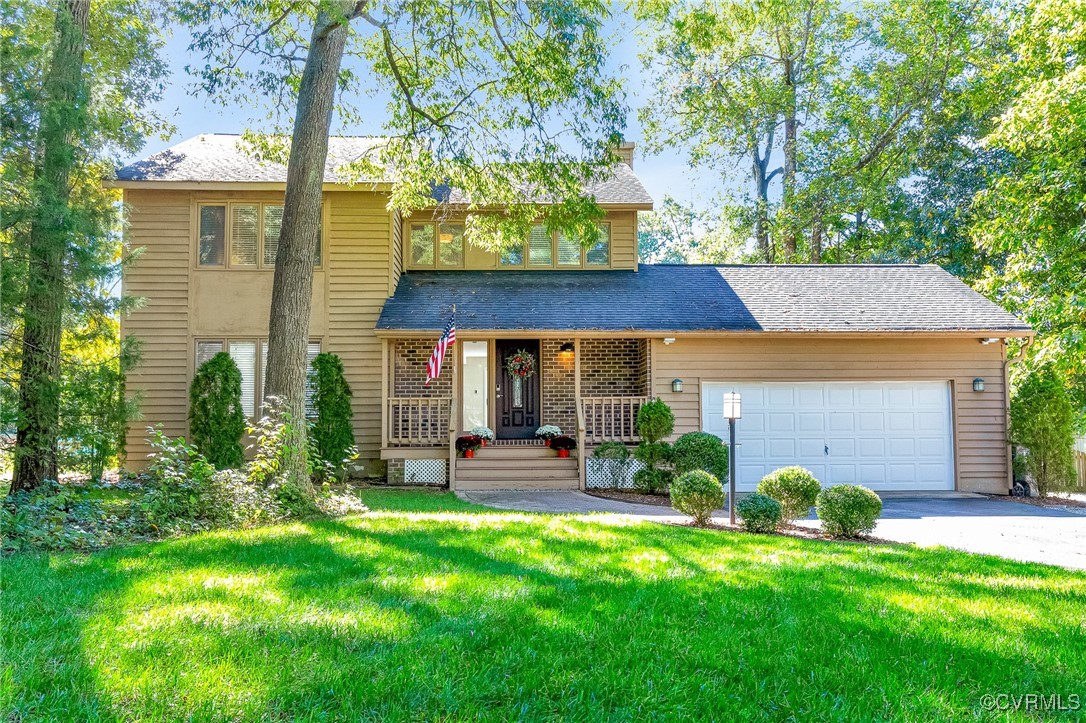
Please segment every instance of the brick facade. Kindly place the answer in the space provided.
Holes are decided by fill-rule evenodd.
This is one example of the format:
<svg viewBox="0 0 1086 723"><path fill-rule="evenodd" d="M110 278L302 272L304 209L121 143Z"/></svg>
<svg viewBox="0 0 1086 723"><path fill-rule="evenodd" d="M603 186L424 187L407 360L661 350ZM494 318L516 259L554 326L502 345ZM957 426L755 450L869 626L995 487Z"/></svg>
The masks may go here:
<svg viewBox="0 0 1086 723"><path fill-rule="evenodd" d="M542 424L555 424L568 434L576 434L575 361L573 354L561 354L559 350L562 344L574 342L570 339L546 339L541 341L542 399Z"/></svg>
<svg viewBox="0 0 1086 723"><path fill-rule="evenodd" d="M648 379L647 341L640 339L585 339L580 342L581 395L588 397L613 396L640 396L647 393Z"/></svg>
<svg viewBox="0 0 1086 723"><path fill-rule="evenodd" d="M392 394L397 397L411 397L452 396L452 366L455 362L456 346L452 348L446 356L442 374L428 386L426 386L427 364L437 341L437 337L430 339L397 340L391 343L391 353L393 361Z"/></svg>

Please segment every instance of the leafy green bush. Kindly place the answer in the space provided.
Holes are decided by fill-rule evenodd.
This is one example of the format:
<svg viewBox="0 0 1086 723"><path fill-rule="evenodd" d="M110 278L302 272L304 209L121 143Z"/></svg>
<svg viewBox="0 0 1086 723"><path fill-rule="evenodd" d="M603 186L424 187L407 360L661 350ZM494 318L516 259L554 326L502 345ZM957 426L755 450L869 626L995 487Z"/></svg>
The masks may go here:
<svg viewBox="0 0 1086 723"><path fill-rule="evenodd" d="M856 537L868 534L874 530L882 510L882 500L870 489L857 485L837 485L823 490L817 495L816 510L824 531L835 536L846 537Z"/></svg>
<svg viewBox="0 0 1086 723"><path fill-rule="evenodd" d="M195 447L186 443L184 439L172 439L163 435L159 429L150 428L151 446L155 451L151 456L152 462L148 470L147 491L138 504L150 529L167 533L210 529L229 520L230 514L227 503L214 479L216 470Z"/></svg>
<svg viewBox="0 0 1086 723"><path fill-rule="evenodd" d="M246 469L249 483L269 488L289 515L297 517L309 516L318 512L315 500L316 493L309 479L296 480L283 473L285 461L289 455L304 454L305 450L294 449L291 442L296 436L293 431L291 415L282 403L274 397L269 397L265 402L265 415L248 429L249 435L254 440L251 446L254 451L253 458ZM307 456L307 463L310 475L314 475L314 461Z"/></svg>
<svg viewBox="0 0 1086 723"><path fill-rule="evenodd" d="M810 509L814 504L821 488L820 483L809 470L796 466L778 469L765 476L757 486L757 493L770 497L780 503L782 510L782 518L784 522L791 523L808 515Z"/></svg>
<svg viewBox="0 0 1086 723"><path fill-rule="evenodd" d="M736 511L741 520L742 525L748 532L767 533L774 531L778 526L782 517L782 508L779 502L772 498L761 494L752 494L739 501L736 506Z"/></svg>
<svg viewBox="0 0 1086 723"><path fill-rule="evenodd" d="M644 440L650 442L656 442L672 434L674 427L674 415L670 407L659 399L642 404L638 411L636 422L636 432Z"/></svg>
<svg viewBox="0 0 1086 723"><path fill-rule="evenodd" d="M1045 496L1050 492L1068 489L1075 483L1075 476L1073 452L1075 415L1067 390L1051 370L1042 369L1033 372L1025 379L1015 394L1010 406L1010 435L1013 443L1027 449L1027 454L1020 456L1024 470L1034 482L1040 495Z"/></svg>
<svg viewBox="0 0 1086 723"><path fill-rule="evenodd" d="M625 482L632 464L632 456L626 444L616 441L606 441L597 446L593 452L593 458L602 466L611 482L612 488L618 489Z"/></svg>
<svg viewBox="0 0 1086 723"><path fill-rule="evenodd" d="M84 490L46 481L33 490L19 492L5 498L0 506L0 538L3 550L8 552L35 549L58 551L69 550L95 550L134 536L142 525L136 524L126 515L119 515L105 508L101 501L88 497Z"/></svg>
<svg viewBox="0 0 1086 723"><path fill-rule="evenodd" d="M351 390L345 378L342 360L336 354L322 353L316 356L312 363L314 374L314 404L317 416L310 430L311 452L321 464L318 468L318 479L324 479L327 472L340 479L346 475L348 462L357 457L352 422Z"/></svg>
<svg viewBox="0 0 1086 723"><path fill-rule="evenodd" d="M635 487L639 490L651 494L657 494L666 490L672 476L670 470L660 467L669 463L671 455L671 446L661 440L672 433L674 426L674 416L671 409L661 400L657 399L640 406L636 421L637 432L642 440L635 449L634 456L645 465L645 469L639 470L634 476Z"/></svg>
<svg viewBox="0 0 1086 723"><path fill-rule="evenodd" d="M691 516L697 526L705 525L709 521L712 511L723 506L725 497L723 488L719 480L713 475L702 470L695 470L683 474L673 481L670 487L670 497L672 505L678 511Z"/></svg>
<svg viewBox="0 0 1086 723"><path fill-rule="evenodd" d="M728 449L719 437L705 432L692 432L681 435L672 446L672 461L676 475L695 470L704 470L722 480L727 479L728 473Z"/></svg>
<svg viewBox="0 0 1086 723"><path fill-rule="evenodd" d="M244 462L243 448L240 441L247 425L241 402L241 374L236 364L227 352L220 352L201 365L194 376L190 392L190 407L189 416L192 444L208 462L218 469L239 468Z"/></svg>

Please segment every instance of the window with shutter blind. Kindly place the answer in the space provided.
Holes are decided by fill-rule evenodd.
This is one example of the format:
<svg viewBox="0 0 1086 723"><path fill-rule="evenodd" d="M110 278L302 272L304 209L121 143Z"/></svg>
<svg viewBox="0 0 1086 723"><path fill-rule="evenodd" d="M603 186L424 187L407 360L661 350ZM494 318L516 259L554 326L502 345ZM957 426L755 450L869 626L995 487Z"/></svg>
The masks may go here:
<svg viewBox="0 0 1086 723"><path fill-rule="evenodd" d="M205 363L211 359L214 355L223 351L224 345L222 341L199 341L196 345L196 358L195 363L197 370Z"/></svg>
<svg viewBox="0 0 1086 723"><path fill-rule="evenodd" d="M321 341L310 341L307 348L307 360L306 364L307 374L306 400L305 405L307 418L311 418L317 416L314 404L315 380L312 365L314 359L321 351ZM267 369L267 341L263 340L260 344L261 356L261 376L257 391L257 397L263 404L263 392Z"/></svg>
<svg viewBox="0 0 1086 723"><path fill-rule="evenodd" d="M609 255L610 243L610 224L599 224L599 229L600 233L596 243L585 251L585 256L586 264L591 265L609 265L610 259Z"/></svg>
<svg viewBox="0 0 1086 723"><path fill-rule="evenodd" d="M529 265L543 265L548 266L552 265L553 255L552 234L544 225L534 225L530 231L528 245L528 259Z"/></svg>
<svg viewBox="0 0 1086 723"><path fill-rule="evenodd" d="M221 351L227 350L238 367L242 377L242 408L247 417L254 418L263 413L263 400L267 366L267 339L202 339L195 342L196 357L195 362L196 368ZM321 340L312 340L307 347L307 367L308 373L306 395L306 417L314 417L316 413L314 404L315 386L315 377L312 372L312 362L321 351Z"/></svg>
<svg viewBox="0 0 1086 723"><path fill-rule="evenodd" d="M256 386L257 382L256 369L256 341L230 341L229 346L229 352L231 357L237 365L241 373L242 381L242 392L241 399L243 411L248 418L254 417L256 408Z"/></svg>
<svg viewBox="0 0 1086 723"><path fill-rule="evenodd" d="M199 204L198 257L197 265L201 267L251 268L274 269L283 217L283 203L231 202ZM323 206L317 231L317 246L315 252L315 265L319 267L322 262L323 226Z"/></svg>
<svg viewBox="0 0 1086 723"><path fill-rule="evenodd" d="M581 245L578 239L567 237L565 233L558 233L558 264L561 266L579 266L581 263Z"/></svg>

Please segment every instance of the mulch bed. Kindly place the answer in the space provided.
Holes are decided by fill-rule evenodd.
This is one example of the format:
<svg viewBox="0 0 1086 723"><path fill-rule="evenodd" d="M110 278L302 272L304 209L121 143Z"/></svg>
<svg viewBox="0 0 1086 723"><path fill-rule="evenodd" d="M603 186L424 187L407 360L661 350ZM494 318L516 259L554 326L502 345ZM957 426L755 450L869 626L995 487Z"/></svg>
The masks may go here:
<svg viewBox="0 0 1086 723"><path fill-rule="evenodd" d="M586 494L596 497L629 503L647 504L665 507L670 507L670 498L666 495L653 495L627 491L610 489L592 489L590 490L584 490Z"/></svg>
<svg viewBox="0 0 1086 723"><path fill-rule="evenodd" d="M1028 504L1040 507L1059 509L1086 510L1086 501L1055 496L1043 497L1019 497L1003 495L984 495L991 499Z"/></svg>

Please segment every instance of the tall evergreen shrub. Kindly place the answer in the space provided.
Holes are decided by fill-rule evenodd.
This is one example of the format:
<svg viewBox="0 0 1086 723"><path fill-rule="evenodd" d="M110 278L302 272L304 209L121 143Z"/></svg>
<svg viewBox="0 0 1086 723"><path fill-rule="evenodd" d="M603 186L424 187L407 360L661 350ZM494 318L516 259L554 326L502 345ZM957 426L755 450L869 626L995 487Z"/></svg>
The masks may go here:
<svg viewBox="0 0 1086 723"><path fill-rule="evenodd" d="M674 416L670 407L658 398L641 406L636 421L637 434L642 439L635 451L635 457L644 464L644 468L634 474L635 487L651 494L659 493L666 490L671 480L671 471L664 466L671 461L671 446L662 440L674 431Z"/></svg>
<svg viewBox="0 0 1086 723"><path fill-rule="evenodd" d="M243 449L240 441L245 430L246 420L241 401L241 374L236 364L227 352L220 352L200 366L193 380L190 392L190 404L189 417L192 443L204 458L218 469L240 468L244 461Z"/></svg>
<svg viewBox="0 0 1086 723"><path fill-rule="evenodd" d="M315 357L312 363L314 378L314 405L317 415L316 420L311 430L314 448L321 461L337 473L341 472L346 461L350 459L355 440L351 421L353 414L351 403L352 392L345 378L342 360L336 354L322 353Z"/></svg>
<svg viewBox="0 0 1086 723"><path fill-rule="evenodd" d="M1012 441L1028 450L1024 460L1026 470L1032 478L1041 496L1070 487L1075 479L1073 455L1074 435L1074 409L1067 390L1051 370L1041 369L1031 373L1016 391L1010 407L1010 434Z"/></svg>

